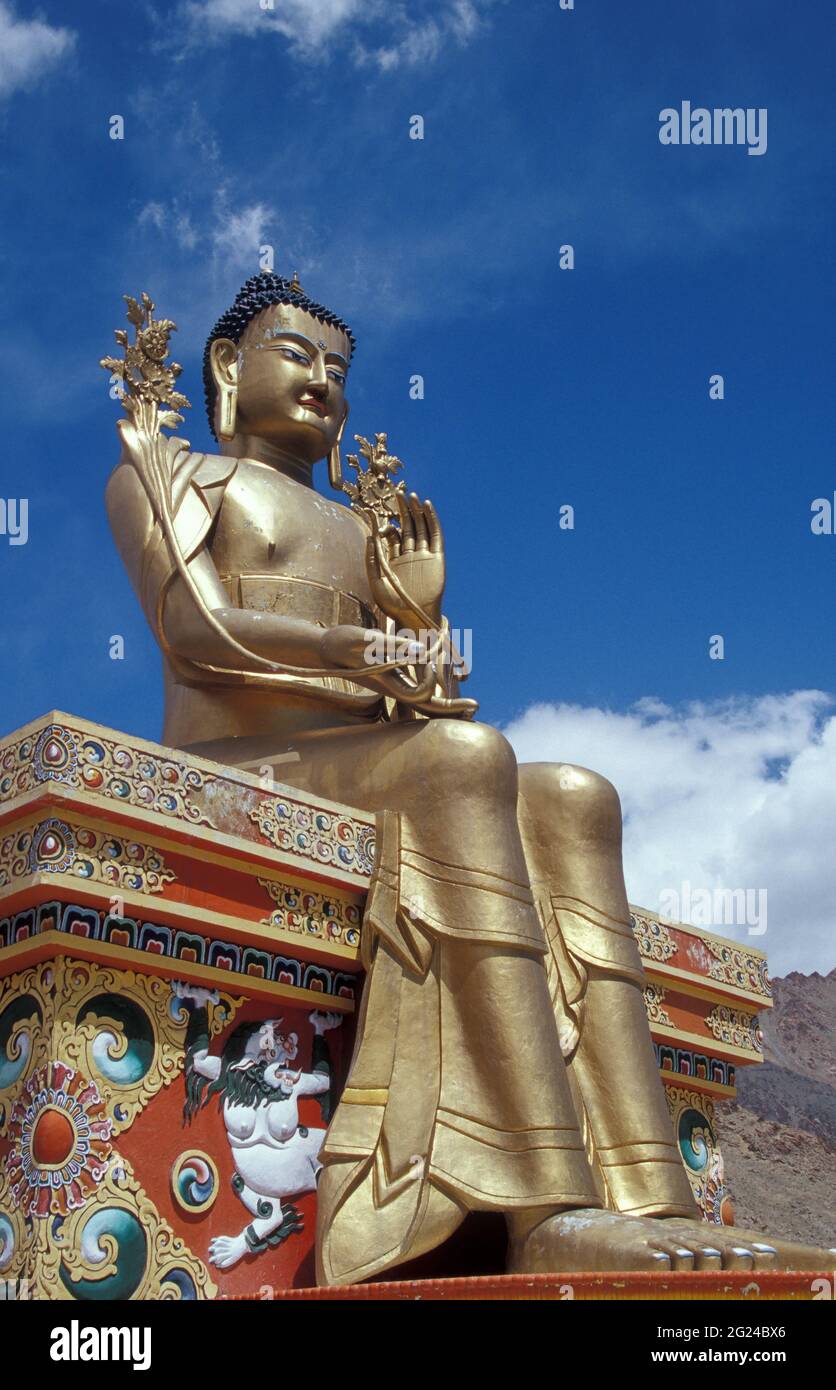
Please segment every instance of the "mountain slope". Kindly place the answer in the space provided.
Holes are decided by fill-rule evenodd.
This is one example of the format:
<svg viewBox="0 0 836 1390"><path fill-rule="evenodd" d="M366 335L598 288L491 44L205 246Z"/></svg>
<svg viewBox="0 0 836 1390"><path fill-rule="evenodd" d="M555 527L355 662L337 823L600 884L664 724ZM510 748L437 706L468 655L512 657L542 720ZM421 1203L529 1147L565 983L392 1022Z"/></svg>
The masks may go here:
<svg viewBox="0 0 836 1390"><path fill-rule="evenodd" d="M735 1104L718 1106L719 1136L738 1225L825 1246L836 1246L836 969L826 976L793 973L773 981L776 1007L760 1016L765 1040L765 1063L738 1070L738 1095Z"/></svg>

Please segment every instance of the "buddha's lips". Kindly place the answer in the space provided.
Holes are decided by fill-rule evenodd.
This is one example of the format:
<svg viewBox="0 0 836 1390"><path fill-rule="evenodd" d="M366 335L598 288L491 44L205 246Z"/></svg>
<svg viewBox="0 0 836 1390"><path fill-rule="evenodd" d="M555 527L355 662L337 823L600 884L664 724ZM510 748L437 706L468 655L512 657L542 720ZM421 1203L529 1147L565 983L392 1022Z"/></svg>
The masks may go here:
<svg viewBox="0 0 836 1390"><path fill-rule="evenodd" d="M305 408L314 410L323 418L325 414L325 407L321 402L313 398L305 397L300 400L300 404Z"/></svg>

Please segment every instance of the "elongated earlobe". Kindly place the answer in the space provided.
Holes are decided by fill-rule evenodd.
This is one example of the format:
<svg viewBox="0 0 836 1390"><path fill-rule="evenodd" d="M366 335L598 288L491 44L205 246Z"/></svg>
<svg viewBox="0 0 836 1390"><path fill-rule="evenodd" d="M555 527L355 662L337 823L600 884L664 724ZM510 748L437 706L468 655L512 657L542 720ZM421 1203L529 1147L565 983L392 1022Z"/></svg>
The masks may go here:
<svg viewBox="0 0 836 1390"><path fill-rule="evenodd" d="M234 438L236 431L237 409L237 388L230 386L221 386L219 393L219 420L218 431L220 439L229 441Z"/></svg>
<svg viewBox="0 0 836 1390"><path fill-rule="evenodd" d="M238 347L231 339L219 339L213 340L210 351L211 368L217 392L217 428L219 440L230 441L235 437L237 425Z"/></svg>
<svg viewBox="0 0 836 1390"><path fill-rule="evenodd" d="M344 491L340 446L348 416L349 409L347 404L336 441L331 450L328 458L329 480L332 487L338 491Z"/></svg>

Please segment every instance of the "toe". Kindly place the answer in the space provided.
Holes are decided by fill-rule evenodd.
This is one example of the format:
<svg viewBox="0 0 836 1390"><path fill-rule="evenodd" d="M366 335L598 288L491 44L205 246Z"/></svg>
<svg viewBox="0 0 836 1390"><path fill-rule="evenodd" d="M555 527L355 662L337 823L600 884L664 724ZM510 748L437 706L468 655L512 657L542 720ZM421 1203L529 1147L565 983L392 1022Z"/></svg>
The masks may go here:
<svg viewBox="0 0 836 1390"><path fill-rule="evenodd" d="M738 1270L751 1271L755 1266L755 1254L751 1248L740 1244L725 1246L723 1250L723 1269L730 1271Z"/></svg>
<svg viewBox="0 0 836 1390"><path fill-rule="evenodd" d="M692 1248L677 1241L660 1240L655 1243L657 1248L667 1255L670 1261L670 1267L676 1272L689 1272L695 1268L695 1253Z"/></svg>
<svg viewBox="0 0 836 1390"><path fill-rule="evenodd" d="M671 1256L663 1250L656 1250L651 1253L651 1258L653 1262L653 1271L665 1273L670 1271L672 1267L672 1263Z"/></svg>
<svg viewBox="0 0 836 1390"><path fill-rule="evenodd" d="M741 1244L750 1248L755 1256L757 1268L775 1268L791 1270L824 1270L833 1267L833 1255L822 1249L780 1239L771 1240L761 1233L731 1227L729 1233L735 1238L735 1244Z"/></svg>
<svg viewBox="0 0 836 1390"><path fill-rule="evenodd" d="M721 1271L723 1266L722 1253L716 1246L706 1245L695 1248L695 1269L703 1271Z"/></svg>

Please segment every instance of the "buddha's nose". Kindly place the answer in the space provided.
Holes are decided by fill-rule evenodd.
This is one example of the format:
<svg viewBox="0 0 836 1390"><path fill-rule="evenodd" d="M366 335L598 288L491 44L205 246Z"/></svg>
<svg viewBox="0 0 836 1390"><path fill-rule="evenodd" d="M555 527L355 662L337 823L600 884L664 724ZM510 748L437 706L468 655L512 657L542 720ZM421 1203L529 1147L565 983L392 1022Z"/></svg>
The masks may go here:
<svg viewBox="0 0 836 1390"><path fill-rule="evenodd" d="M328 387L328 379L324 359L320 356L315 359L311 369L311 373L308 384L310 390L315 394L324 398L327 393Z"/></svg>

